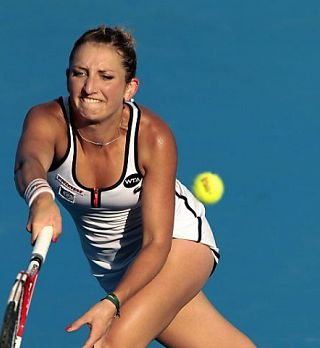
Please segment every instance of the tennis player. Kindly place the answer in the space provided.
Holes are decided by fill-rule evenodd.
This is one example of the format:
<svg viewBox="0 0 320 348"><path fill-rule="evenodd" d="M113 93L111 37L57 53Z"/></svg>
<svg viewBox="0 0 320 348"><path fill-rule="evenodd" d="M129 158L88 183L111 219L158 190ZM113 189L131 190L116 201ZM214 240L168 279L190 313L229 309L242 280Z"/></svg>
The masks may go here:
<svg viewBox="0 0 320 348"><path fill-rule="evenodd" d="M255 344L220 315L201 290L219 262L219 250L205 215L205 209L176 177L177 157L174 137L165 122L151 111L133 100L140 84L136 76L136 54L132 35L123 29L102 26L86 32L76 41L70 55L67 77L68 96L33 107L27 114L17 152L15 170L15 178L18 190L31 208L27 227L33 243L44 225L53 225L54 232L53 242L57 240L61 232L61 215L54 199L58 199L72 216L79 233L82 246L93 274L106 292L104 299L98 301L86 313L67 328L68 333L74 331L86 323L92 330L83 348L130 347L146 347L154 338L171 347L208 347L252 348ZM160 95L166 91L154 91Z"/></svg>

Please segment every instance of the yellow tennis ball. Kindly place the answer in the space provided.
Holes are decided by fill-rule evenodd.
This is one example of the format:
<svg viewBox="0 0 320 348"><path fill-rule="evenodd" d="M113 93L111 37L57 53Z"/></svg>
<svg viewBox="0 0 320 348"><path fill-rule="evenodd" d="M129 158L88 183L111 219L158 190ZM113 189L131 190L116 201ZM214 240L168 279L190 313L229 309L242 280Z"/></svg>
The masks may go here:
<svg viewBox="0 0 320 348"><path fill-rule="evenodd" d="M224 193L224 185L222 180L219 175L215 174L211 172L204 172L197 175L194 180L192 188L195 195L199 200L205 204L213 204L218 202L222 197Z"/></svg>

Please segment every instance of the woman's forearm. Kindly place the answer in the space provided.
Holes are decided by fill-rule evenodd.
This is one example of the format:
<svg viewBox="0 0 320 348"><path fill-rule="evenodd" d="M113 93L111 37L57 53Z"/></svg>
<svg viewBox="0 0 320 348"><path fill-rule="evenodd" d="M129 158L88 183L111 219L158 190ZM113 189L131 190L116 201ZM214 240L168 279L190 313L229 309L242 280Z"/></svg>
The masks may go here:
<svg viewBox="0 0 320 348"><path fill-rule="evenodd" d="M165 245L162 243L153 242L143 247L135 260L126 273L122 280L114 291L117 296L122 304L126 301L147 284L159 273L166 261L171 247L171 241Z"/></svg>

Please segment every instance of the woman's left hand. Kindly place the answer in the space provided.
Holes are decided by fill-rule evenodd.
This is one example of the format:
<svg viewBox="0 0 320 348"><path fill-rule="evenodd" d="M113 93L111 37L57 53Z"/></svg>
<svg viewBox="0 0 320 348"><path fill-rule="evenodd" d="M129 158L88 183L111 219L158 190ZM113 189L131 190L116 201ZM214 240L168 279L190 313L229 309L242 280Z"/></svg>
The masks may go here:
<svg viewBox="0 0 320 348"><path fill-rule="evenodd" d="M95 343L97 343L101 338L107 334L110 329L113 320L115 315L115 307L110 301L104 300L94 305L88 312L87 312L81 317L66 328L66 332L72 332L77 330L85 324L87 324L90 328L90 335L85 343L82 348L93 348Z"/></svg>

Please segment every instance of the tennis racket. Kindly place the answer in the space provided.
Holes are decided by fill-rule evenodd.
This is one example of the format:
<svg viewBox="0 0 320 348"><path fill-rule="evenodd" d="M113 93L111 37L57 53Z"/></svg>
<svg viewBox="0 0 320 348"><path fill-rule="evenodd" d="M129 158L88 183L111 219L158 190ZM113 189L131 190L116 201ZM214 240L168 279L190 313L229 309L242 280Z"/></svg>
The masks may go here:
<svg viewBox="0 0 320 348"><path fill-rule="evenodd" d="M21 344L22 338L29 309L34 289L41 265L44 263L49 246L52 238L53 232L52 226L45 226L42 230L37 238L28 266L27 271L22 271L18 273L10 294L4 316L2 329L0 339L0 348L19 348Z"/></svg>

